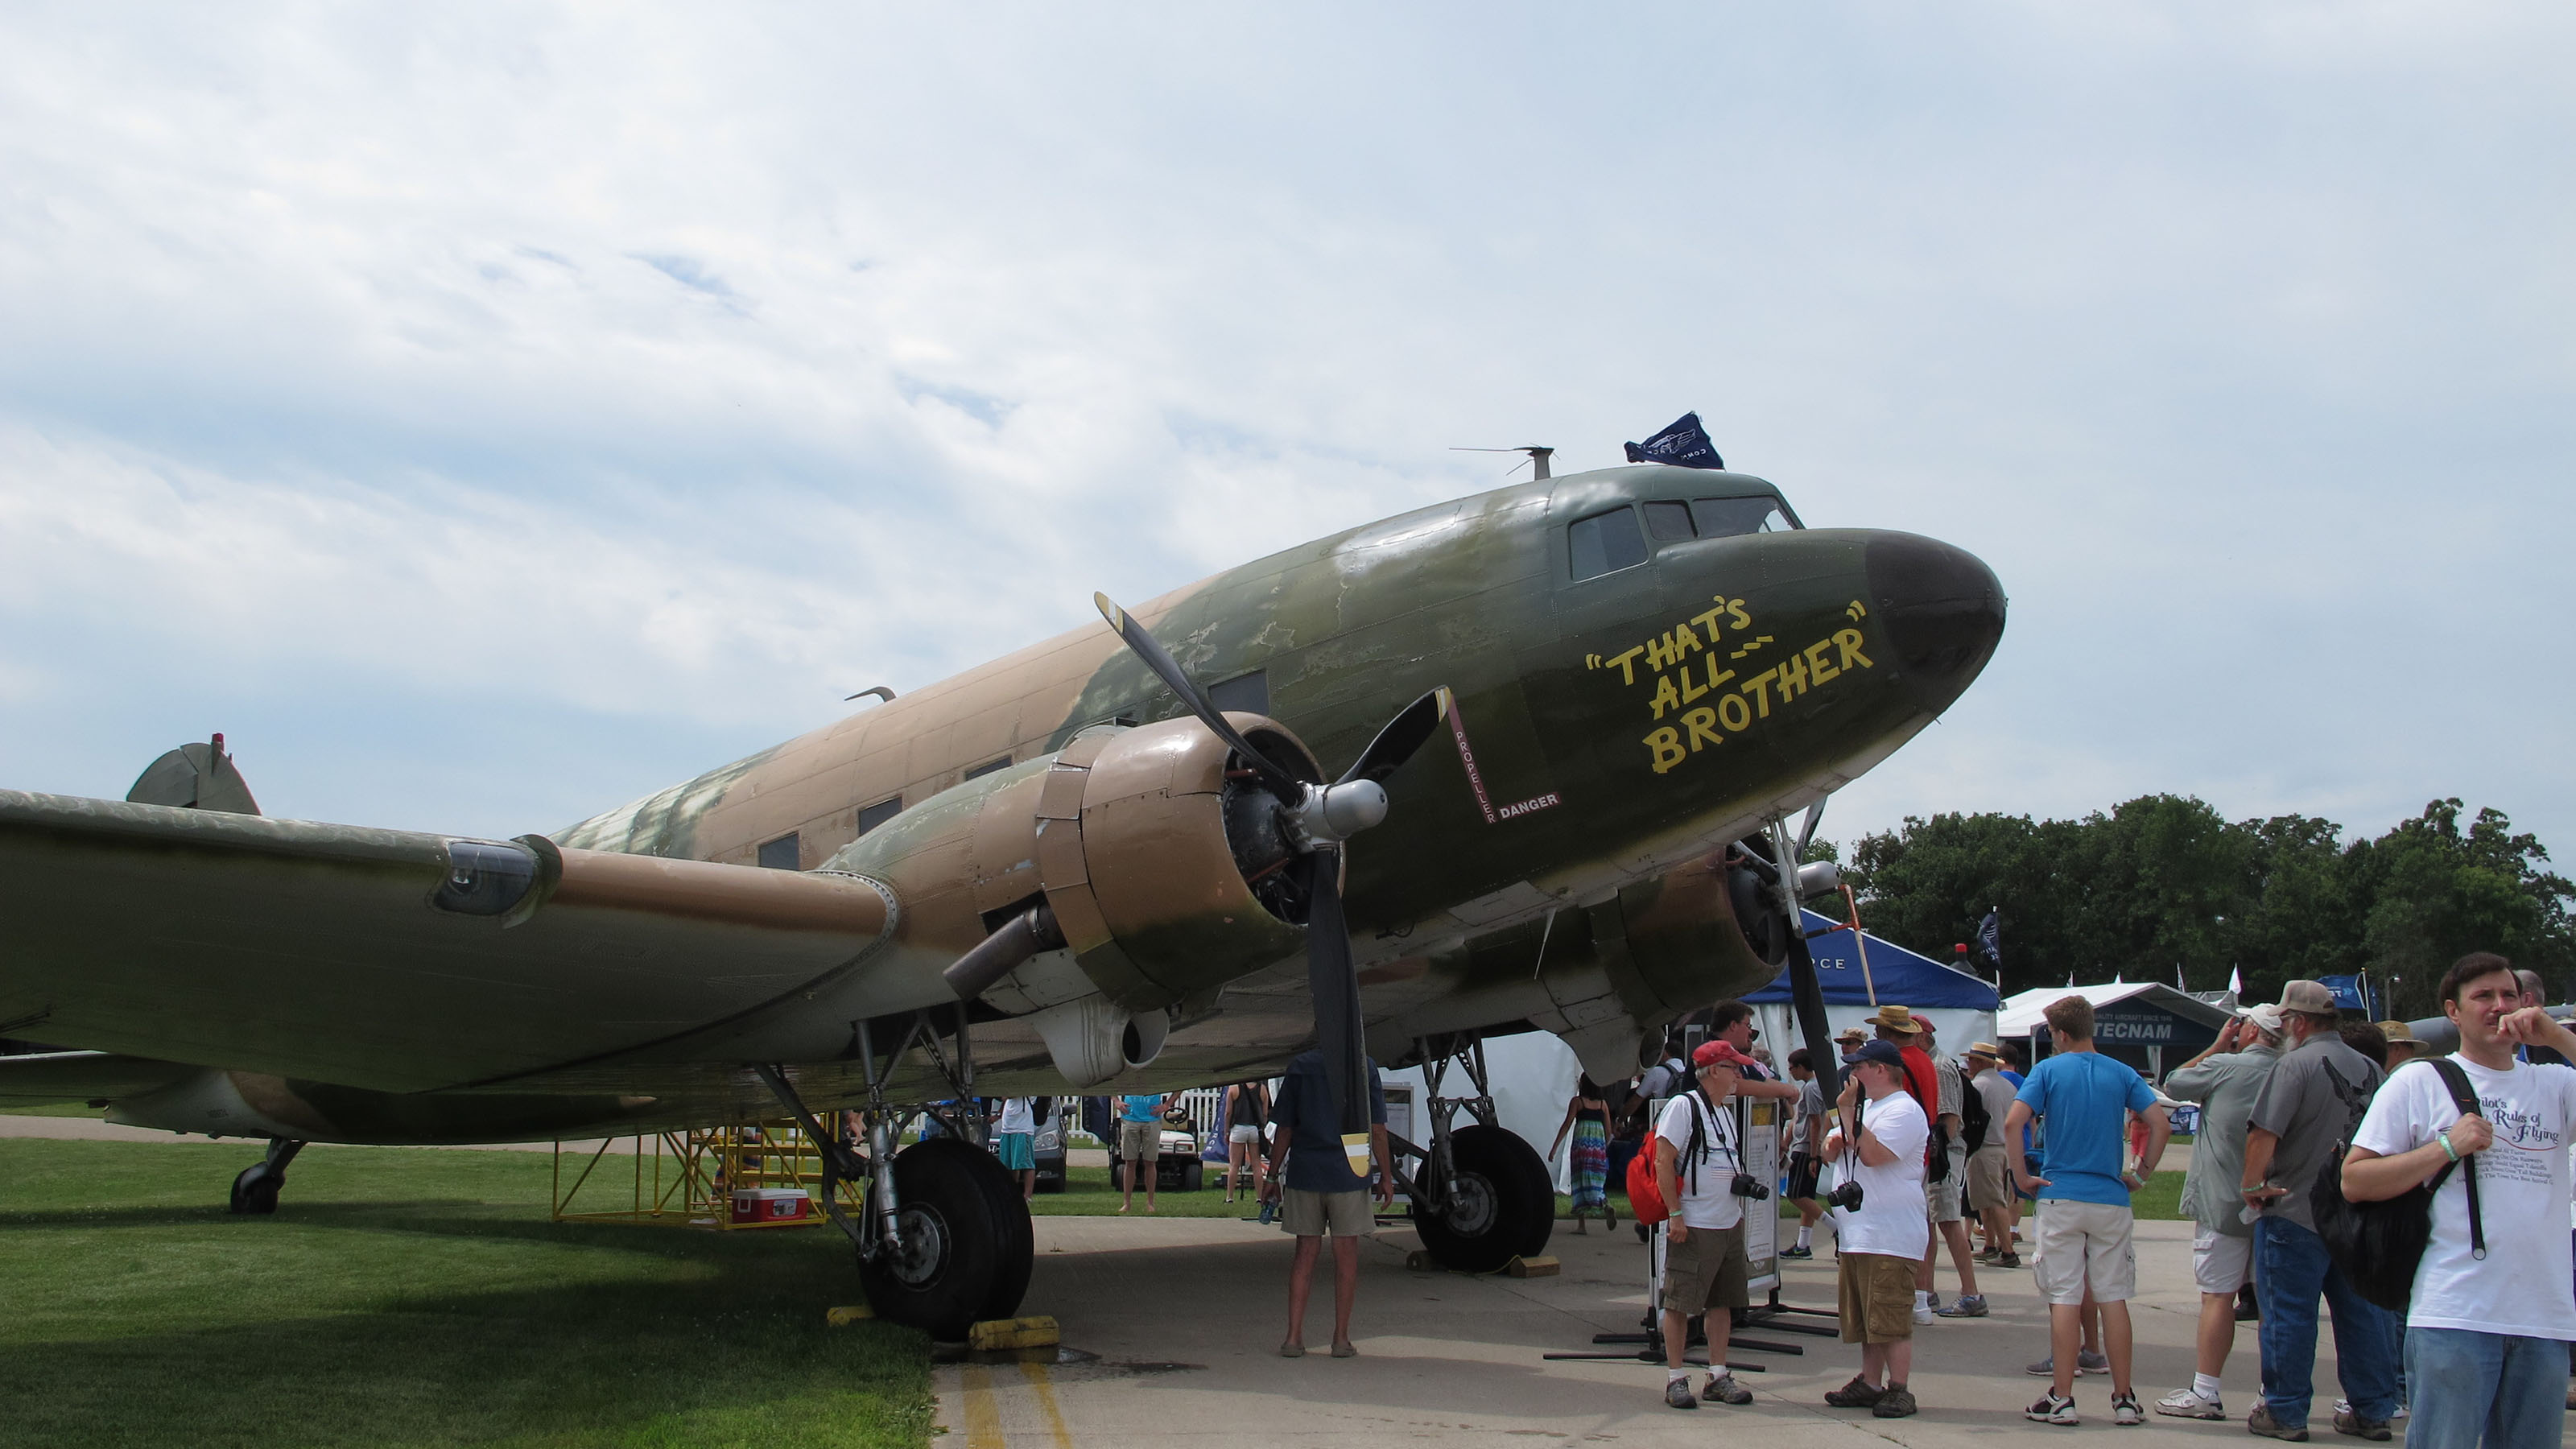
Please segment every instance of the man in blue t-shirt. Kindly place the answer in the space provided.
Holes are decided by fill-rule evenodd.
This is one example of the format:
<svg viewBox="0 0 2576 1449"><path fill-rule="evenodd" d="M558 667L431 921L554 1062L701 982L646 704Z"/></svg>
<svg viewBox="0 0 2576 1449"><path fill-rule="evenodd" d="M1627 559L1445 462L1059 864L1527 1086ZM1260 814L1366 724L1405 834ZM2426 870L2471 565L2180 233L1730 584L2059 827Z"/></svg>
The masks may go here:
<svg viewBox="0 0 2576 1449"><path fill-rule="evenodd" d="M1124 1095L1118 1098L1118 1137L1123 1193L1121 1215L1130 1211L1139 1171L1143 1173L1148 1200L1147 1213L1154 1213L1158 1178L1163 1113L1180 1101L1180 1093Z"/></svg>
<svg viewBox="0 0 2576 1449"><path fill-rule="evenodd" d="M1348 1335L1358 1273L1358 1238L1374 1229L1366 1182L1354 1171L1346 1152L1321 1051L1309 1051L1292 1060L1274 1103L1270 1165L1272 1181L1281 1185L1283 1229L1297 1238L1291 1274L1287 1333L1279 1351L1286 1357L1304 1356L1303 1326L1313 1271L1324 1235L1334 1239L1335 1325L1331 1353L1344 1359L1357 1353ZM1384 1090L1376 1062L1368 1059L1370 1171L1380 1208L1392 1206L1394 1184L1387 1138Z"/></svg>
<svg viewBox="0 0 2576 1449"><path fill-rule="evenodd" d="M2013 1169L2019 1187L2039 1199L2035 1277L2050 1306L2052 1390L2025 1412L2028 1419L2059 1425L2078 1423L2071 1396L2087 1288L2102 1312L2104 1345L2113 1377L2113 1422L2131 1426L2144 1421L2131 1378L2131 1327L2126 1303L2136 1292L2130 1197L2154 1170L2170 1135L2169 1121L2153 1092L2134 1070L2097 1052L2093 1046L2094 1010L2085 997L2069 995L2045 1008L2055 1053L2035 1066L2019 1090L2004 1127L2009 1142L2037 1115L2046 1122L2042 1169L2035 1177L2024 1164ZM2136 1176L2125 1171L2126 1126L2132 1111L2145 1115L2151 1135Z"/></svg>

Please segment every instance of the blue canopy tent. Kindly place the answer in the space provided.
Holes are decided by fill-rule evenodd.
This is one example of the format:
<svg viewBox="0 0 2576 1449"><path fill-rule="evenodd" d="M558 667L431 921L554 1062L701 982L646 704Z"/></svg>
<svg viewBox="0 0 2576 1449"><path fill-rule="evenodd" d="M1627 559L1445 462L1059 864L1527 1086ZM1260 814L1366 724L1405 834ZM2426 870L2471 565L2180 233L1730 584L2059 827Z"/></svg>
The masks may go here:
<svg viewBox="0 0 2576 1449"><path fill-rule="evenodd" d="M1873 985L1876 1002L1920 1009L1934 1008L1994 1012L2001 998L1994 984L1876 936L1867 934L1867 973L1862 967L1860 950L1849 930L1809 938L1825 1003L1829 1006L1871 1005ZM1788 973L1785 969L1773 982L1743 999L1752 1004L1786 1004L1792 1000ZM1802 913L1807 932L1831 930L1840 923L1811 910Z"/></svg>
<svg viewBox="0 0 2576 1449"><path fill-rule="evenodd" d="M1852 932L1840 931L1809 937L1830 1025L1837 1029L1866 1020L1876 1004L1903 1005L1934 1021L1941 1050L1955 1056L1977 1039L1992 1039L2000 997L1996 987L1983 979L1870 934L1866 939L1867 971L1863 969L1860 946ZM1804 1043L1794 1024L1787 970L1772 982L1742 999L1756 1007L1763 1042L1774 1044L1776 1057L1785 1062L1788 1050ZM1812 911L1802 913L1807 932L1829 931L1840 922Z"/></svg>

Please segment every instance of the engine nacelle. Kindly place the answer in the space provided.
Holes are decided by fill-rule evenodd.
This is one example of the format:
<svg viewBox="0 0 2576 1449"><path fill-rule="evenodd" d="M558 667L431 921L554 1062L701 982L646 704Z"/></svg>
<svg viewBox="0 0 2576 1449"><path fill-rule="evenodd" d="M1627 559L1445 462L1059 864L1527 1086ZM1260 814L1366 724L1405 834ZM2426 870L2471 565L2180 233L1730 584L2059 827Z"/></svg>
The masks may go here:
<svg viewBox="0 0 2576 1449"><path fill-rule="evenodd" d="M1134 1011L1160 1007L1304 952L1305 892L1277 811L1281 803L1231 757L1231 749L1193 719L1181 718L1077 741L1058 756L1039 791L1035 829L1036 881L1083 972L1111 999ZM1304 746L1275 721L1239 713L1228 717L1255 747L1305 776L1321 778Z"/></svg>

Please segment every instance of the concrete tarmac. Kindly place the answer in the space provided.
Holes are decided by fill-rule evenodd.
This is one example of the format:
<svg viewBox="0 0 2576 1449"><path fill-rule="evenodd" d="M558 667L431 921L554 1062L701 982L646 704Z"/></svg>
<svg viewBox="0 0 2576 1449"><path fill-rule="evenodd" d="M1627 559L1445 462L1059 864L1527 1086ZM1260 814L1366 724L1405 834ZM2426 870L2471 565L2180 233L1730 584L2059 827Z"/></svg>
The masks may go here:
<svg viewBox="0 0 2576 1449"><path fill-rule="evenodd" d="M1545 1361L1549 1351L1594 1351L1594 1333L1636 1331L1645 1308L1644 1251L1627 1225L1577 1238L1561 1223L1550 1249L1564 1264L1560 1276L1525 1280L1410 1271L1403 1264L1419 1241L1409 1227L1384 1227L1364 1242L1353 1360L1332 1360L1329 1268L1320 1264L1304 1359L1279 1358L1291 1240L1277 1230L1238 1220L1038 1217L1036 1272L1022 1313L1056 1315L1066 1347L1097 1358L1084 1362L945 1364L935 1370L941 1424L969 1449L1079 1446L1386 1444L1493 1444L1548 1441L1702 1446L1714 1439L1753 1436L1765 1446L1897 1444L1962 1447L1998 1434L2053 1436L2070 1432L2021 1417L2045 1385L2022 1369L2047 1355L2046 1316L2027 1269L1981 1273L1993 1316L1919 1326L1912 1384L1923 1412L1897 1421L1824 1406L1821 1396L1857 1371L1858 1348L1761 1325L1743 1334L1803 1346L1803 1356L1735 1349L1731 1360L1768 1369L1738 1376L1757 1396L1751 1405L1678 1411L1663 1406L1664 1369L1635 1361ZM2198 1296L2191 1278L2189 1222L2138 1223L2140 1298L2133 1303L2137 1389L2148 1410L2147 1431L2243 1442L2259 1379L2253 1324L2242 1325L2224 1377L2229 1421L2187 1421L2154 1415L2153 1399L2190 1379ZM1783 1302L1829 1308L1835 1300L1830 1240L1820 1235L1816 1260L1789 1264ZM2111 1432L2108 1377L2078 1379L2079 1433ZM2332 1342L2327 1330L2320 1341L2316 1436L2331 1440ZM1947 1302L1957 1283L1945 1261L1938 1282Z"/></svg>
<svg viewBox="0 0 2576 1449"><path fill-rule="evenodd" d="M140 1128L89 1117L0 1114L0 1138L167 1143L220 1140L264 1150L265 1138L252 1137L209 1138L162 1129ZM488 1150L550 1152L557 1146L551 1141L468 1145L432 1150ZM636 1153L638 1138L625 1137L606 1140L610 1153ZM590 1154L601 1146L600 1139L561 1143L566 1153Z"/></svg>

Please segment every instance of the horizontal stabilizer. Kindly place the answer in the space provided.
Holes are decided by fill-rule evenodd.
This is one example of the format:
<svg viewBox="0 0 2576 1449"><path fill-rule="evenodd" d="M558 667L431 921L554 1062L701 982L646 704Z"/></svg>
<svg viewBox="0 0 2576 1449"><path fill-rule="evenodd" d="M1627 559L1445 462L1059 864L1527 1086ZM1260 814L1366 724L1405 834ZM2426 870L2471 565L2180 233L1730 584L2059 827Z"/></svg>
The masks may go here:
<svg viewBox="0 0 2576 1449"><path fill-rule="evenodd" d="M125 797L129 802L253 815L261 813L244 780L224 746L223 734L217 732L209 743L191 743L165 753L148 766Z"/></svg>

